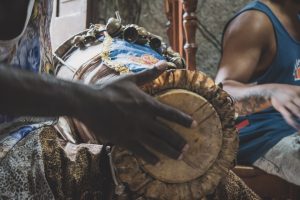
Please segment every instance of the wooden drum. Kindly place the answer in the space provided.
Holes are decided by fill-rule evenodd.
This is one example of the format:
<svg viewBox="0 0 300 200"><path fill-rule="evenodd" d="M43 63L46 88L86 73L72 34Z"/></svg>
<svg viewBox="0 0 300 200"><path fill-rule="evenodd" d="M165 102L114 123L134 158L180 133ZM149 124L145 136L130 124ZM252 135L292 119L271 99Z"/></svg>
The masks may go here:
<svg viewBox="0 0 300 200"><path fill-rule="evenodd" d="M184 153L183 159L179 161L168 158L156 152L161 161L155 166L148 164L128 151L115 145L109 153L111 171L115 188L115 199L122 199L200 199L213 192L222 177L224 177L233 164L238 146L238 138L237 131L234 125L234 110L231 98L207 76L202 72L179 69L165 71L157 80L140 87L147 93L164 103L172 106L192 116L198 123L198 127L194 129L189 129L168 121L161 119L165 124L173 129L186 139L190 147L188 151ZM145 68L150 67L161 59L154 53L148 53L136 56L136 48L141 48L137 45L148 47L147 44L132 44L121 37L115 39L105 32L101 26L93 26L92 28L73 37L59 47L55 54L55 63L57 71L57 76L66 79L82 80L85 84L100 84L112 78L116 78L123 73L134 73L136 69L132 70L130 63L136 62ZM98 139L81 123L73 119L61 117L57 126L58 130L66 140L75 143L85 142L90 143L99 143ZM115 42L129 46L133 45L133 53L127 53L130 57L122 57L122 60L110 55L115 51L111 49ZM167 58L163 53L156 51L163 58ZM167 55L179 56L174 51Z"/></svg>

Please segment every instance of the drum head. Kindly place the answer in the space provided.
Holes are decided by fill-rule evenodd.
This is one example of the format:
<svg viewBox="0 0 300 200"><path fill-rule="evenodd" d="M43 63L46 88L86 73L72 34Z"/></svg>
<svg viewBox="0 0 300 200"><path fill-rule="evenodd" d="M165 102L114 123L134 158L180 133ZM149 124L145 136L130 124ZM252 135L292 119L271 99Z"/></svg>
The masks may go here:
<svg viewBox="0 0 300 200"><path fill-rule="evenodd" d="M213 80L209 78L204 74L200 72L181 70L167 71L157 79L144 87L144 91L156 97L159 101L172 106L189 114L198 122L198 127L194 129L189 129L168 121L161 120L167 125L186 139L190 147L188 151L184 153L183 160L178 161L169 158L156 152L159 156L161 160L159 165L155 166L148 164L124 149L117 147L113 149L112 156L115 170L118 178L121 183L128 186L130 191L134 193L134 198L138 197L160 199L198 199L212 192L216 187L221 179L232 166L238 146L238 137L237 132L234 126L234 111L231 98L223 90L214 84Z"/></svg>
<svg viewBox="0 0 300 200"><path fill-rule="evenodd" d="M213 106L205 99L196 93L180 89L171 89L157 96L157 99L163 103L167 104L189 114L199 123L198 127L192 129L186 128L177 124L164 120L164 123L180 134L188 143L190 147L188 151L184 153L183 160L179 161L169 158L157 152L161 161L157 166L146 164L141 162L143 169L156 179L169 183L182 183L190 181L206 173L206 172L216 160L222 144L222 126L218 115Z"/></svg>

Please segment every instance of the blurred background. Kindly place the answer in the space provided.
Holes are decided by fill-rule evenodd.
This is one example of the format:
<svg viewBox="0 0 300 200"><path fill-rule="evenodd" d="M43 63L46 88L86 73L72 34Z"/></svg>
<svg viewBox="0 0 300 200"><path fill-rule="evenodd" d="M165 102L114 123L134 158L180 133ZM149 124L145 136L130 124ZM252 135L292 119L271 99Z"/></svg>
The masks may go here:
<svg viewBox="0 0 300 200"><path fill-rule="evenodd" d="M105 24L110 17L115 17L115 11L119 11L122 19L122 24L133 23L145 27L147 30L164 38L164 42L169 42L166 30L168 21L165 10L165 0L54 0L54 9L51 30L52 41L53 49L55 49L65 40L75 34L89 27L90 23L96 23ZM229 19L250 0L198 0L196 15L198 19L196 38L196 42L198 46L198 50L196 56L197 69L202 71L214 78L220 56L220 43L224 26ZM173 0L177 2L182 0Z"/></svg>

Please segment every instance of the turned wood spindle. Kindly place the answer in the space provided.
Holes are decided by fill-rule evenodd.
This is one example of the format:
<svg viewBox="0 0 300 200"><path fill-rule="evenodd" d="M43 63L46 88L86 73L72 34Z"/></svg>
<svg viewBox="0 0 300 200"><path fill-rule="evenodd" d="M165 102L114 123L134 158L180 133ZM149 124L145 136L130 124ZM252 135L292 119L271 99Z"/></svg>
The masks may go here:
<svg viewBox="0 0 300 200"><path fill-rule="evenodd" d="M166 24L167 28L166 33L167 31L168 39L169 39L169 43L172 47L174 44L173 27L173 20L172 16L173 12L172 5L172 0L166 0L164 1L165 7L165 12L167 17L167 21L168 20Z"/></svg>
<svg viewBox="0 0 300 200"><path fill-rule="evenodd" d="M183 8L184 12L183 17L183 25L185 34L185 38L186 42L184 46L185 51L186 55L187 68L190 70L196 70L196 56L197 48L196 39L197 19L196 12L198 0L182 0Z"/></svg>

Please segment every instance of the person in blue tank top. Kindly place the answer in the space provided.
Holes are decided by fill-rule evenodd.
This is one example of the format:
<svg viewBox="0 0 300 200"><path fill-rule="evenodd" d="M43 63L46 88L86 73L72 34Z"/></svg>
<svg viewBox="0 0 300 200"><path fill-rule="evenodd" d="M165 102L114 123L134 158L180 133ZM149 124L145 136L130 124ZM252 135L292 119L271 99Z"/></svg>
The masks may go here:
<svg viewBox="0 0 300 200"><path fill-rule="evenodd" d="M236 100L236 111L239 115L237 122L237 126L240 130L240 148L237 159L239 164L251 164L267 172L281 177L286 180L295 184L300 185L300 138L299 134L300 128L300 34L300 0L262 0L251 2L233 17L225 27L223 37L222 56L220 61L219 68L216 78L216 82L222 82L224 89Z"/></svg>

